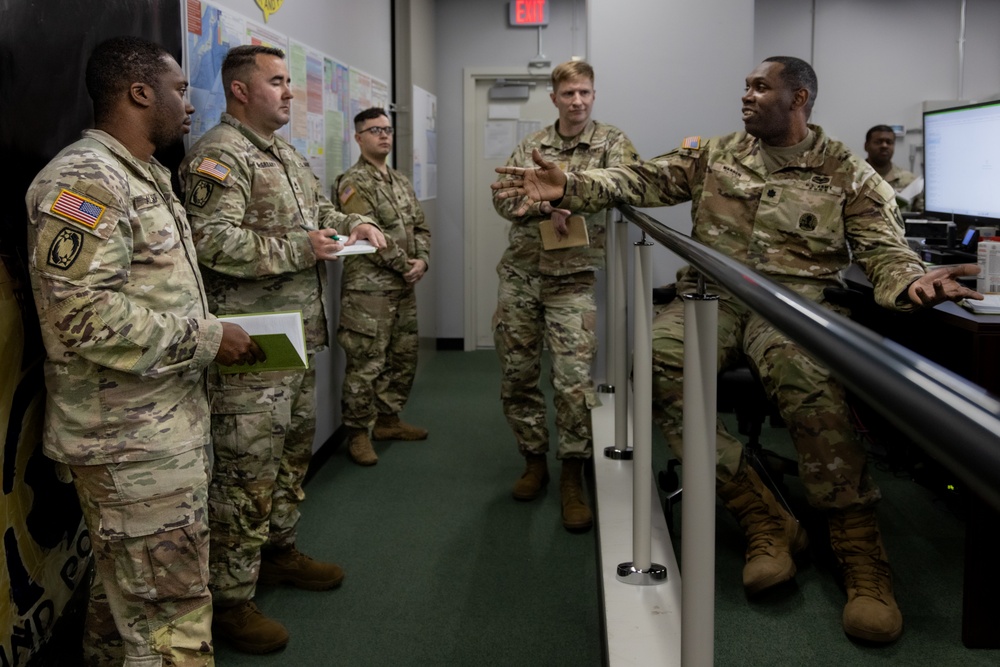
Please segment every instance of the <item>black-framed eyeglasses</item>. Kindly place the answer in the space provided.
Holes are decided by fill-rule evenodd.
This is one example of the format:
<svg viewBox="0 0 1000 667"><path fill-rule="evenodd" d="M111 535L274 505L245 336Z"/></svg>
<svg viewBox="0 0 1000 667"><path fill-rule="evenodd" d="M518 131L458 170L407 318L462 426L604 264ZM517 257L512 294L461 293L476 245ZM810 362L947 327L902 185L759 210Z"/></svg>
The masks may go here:
<svg viewBox="0 0 1000 667"><path fill-rule="evenodd" d="M370 133L376 136L384 135L387 136L392 136L394 133L394 128L390 126L383 127L381 126L374 126L360 131L359 134L364 133Z"/></svg>

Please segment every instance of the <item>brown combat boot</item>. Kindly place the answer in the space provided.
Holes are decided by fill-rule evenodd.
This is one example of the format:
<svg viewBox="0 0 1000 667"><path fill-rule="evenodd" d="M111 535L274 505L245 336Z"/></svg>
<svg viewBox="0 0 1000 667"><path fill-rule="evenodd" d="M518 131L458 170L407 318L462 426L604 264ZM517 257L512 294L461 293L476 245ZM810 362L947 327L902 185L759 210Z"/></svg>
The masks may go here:
<svg viewBox="0 0 1000 667"><path fill-rule="evenodd" d="M717 485L717 493L744 530L747 539L746 562L743 571L743 584L748 595L752 595L792 579L797 572L793 556L808 547L808 536L797 520L789 514L762 481L752 466L746 464L729 482Z"/></svg>
<svg viewBox="0 0 1000 667"><path fill-rule="evenodd" d="M236 649L245 653L258 654L270 653L286 646L289 640L289 633L281 623L266 616L259 610L253 601L247 601L231 607L215 607L213 614L212 631L215 638L223 638Z"/></svg>
<svg viewBox="0 0 1000 667"><path fill-rule="evenodd" d="M389 440L404 441L410 441L425 440L428 436L428 430L401 421L398 415L391 415L379 414L373 429L372 438L377 441Z"/></svg>
<svg viewBox="0 0 1000 667"><path fill-rule="evenodd" d="M545 454L525 453L526 465L525 471L515 484L512 493L514 498L521 501L530 501L536 499L540 494L549 480L549 476Z"/></svg>
<svg viewBox="0 0 1000 667"><path fill-rule="evenodd" d="M842 621L845 633L852 637L874 643L889 643L899 638L902 632L902 615L894 598L891 572L873 508L868 508L861 510L830 513L829 520L831 546L841 568L848 599L844 608Z"/></svg>
<svg viewBox="0 0 1000 667"><path fill-rule="evenodd" d="M341 584L344 578L344 571L340 566L315 560L292 547L288 549L270 549L262 551L260 571L258 579L259 583L272 585L287 584L304 590L321 591L336 588Z"/></svg>
<svg viewBox="0 0 1000 667"><path fill-rule="evenodd" d="M587 459L577 458L567 458L562 461L562 469L560 483L560 489L562 509L562 518L564 527L571 532L581 532L589 530L593 523L593 516L589 507L586 502L582 482L583 467Z"/></svg>
<svg viewBox="0 0 1000 667"><path fill-rule="evenodd" d="M366 429L355 429L353 428L348 430L347 440L349 457L358 465L367 466L372 466L378 463L378 457L374 449Z"/></svg>

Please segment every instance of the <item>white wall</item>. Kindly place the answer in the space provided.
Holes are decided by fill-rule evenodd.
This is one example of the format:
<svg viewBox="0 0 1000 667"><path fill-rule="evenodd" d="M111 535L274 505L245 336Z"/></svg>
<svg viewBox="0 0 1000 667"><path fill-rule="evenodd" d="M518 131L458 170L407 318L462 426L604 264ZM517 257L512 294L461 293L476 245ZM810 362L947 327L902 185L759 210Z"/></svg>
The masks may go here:
<svg viewBox="0 0 1000 667"><path fill-rule="evenodd" d="M995 0L966 0L965 71L960 83L958 73L961 0L819 0L812 4L798 0L756 0L755 56L758 60L770 55L793 55L809 60L812 50L820 87L812 120L863 157L864 134L874 124L903 124L911 131L897 144L895 163L910 168L910 146L922 147L921 114L923 100L956 100L960 95L969 101L982 99L1000 94L1000 3ZM812 5L816 4L815 37L812 33ZM916 155L918 173L921 155Z"/></svg>
<svg viewBox="0 0 1000 667"><path fill-rule="evenodd" d="M591 60L599 77L600 117L620 127L628 134L645 160L677 148L685 137L695 135L709 137L742 129L739 99L746 74L754 67L753 50L754 10L752 0L591 0L588 6ZM690 204L645 212L682 233L691 233ZM682 262L668 252L657 247L653 275L655 285L672 282Z"/></svg>
<svg viewBox="0 0 1000 667"><path fill-rule="evenodd" d="M367 72L391 84L392 67L391 56L391 0L370 0L360 3L343 0L308 0L297 2L284 2L279 10L270 16L266 25L295 39ZM234 10L263 24L263 14L253 0L207 0L216 5Z"/></svg>
<svg viewBox="0 0 1000 667"><path fill-rule="evenodd" d="M396 168L413 180L413 142L414 124L413 85L436 95L436 45L434 13L434 0L395 0L395 126L396 130L395 149ZM421 205L432 234L431 244L430 270L416 287L418 307L418 331L422 340L435 339L437 326L437 290L438 264L449 262L447 254L438 254L438 199L422 200Z"/></svg>
<svg viewBox="0 0 1000 667"><path fill-rule="evenodd" d="M392 69L391 0L371 0L365 3L352 3L345 0L326 0L322 2L285 2L277 13L270 15L267 25L275 30L385 81L392 87ZM341 423L341 393L344 370L343 352L336 343L334 325L329 332L331 348L316 356L317 382L316 394L317 420L314 450L326 442ZM329 321L335 324L339 319L339 264L328 263L329 287L326 292ZM263 15L253 0L212 0L213 4L235 11L263 23Z"/></svg>
<svg viewBox="0 0 1000 667"><path fill-rule="evenodd" d="M507 0L436 0L435 9L437 49L438 121L438 218L435 222L432 256L437 308L436 337L461 340L464 336L464 225L463 68L512 66L527 73L527 64L538 52L538 29L508 27ZM555 64L569 60L572 55L586 56L585 0L551 0L550 25L542 30L542 51ZM603 96L595 107L595 117L601 117ZM552 121L557 116L553 107Z"/></svg>

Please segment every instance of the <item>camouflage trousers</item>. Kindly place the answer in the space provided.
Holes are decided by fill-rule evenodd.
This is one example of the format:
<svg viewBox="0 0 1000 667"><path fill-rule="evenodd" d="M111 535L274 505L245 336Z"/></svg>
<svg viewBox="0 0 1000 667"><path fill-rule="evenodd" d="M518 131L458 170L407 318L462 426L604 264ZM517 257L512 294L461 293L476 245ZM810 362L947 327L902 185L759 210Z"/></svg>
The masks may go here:
<svg viewBox="0 0 1000 667"><path fill-rule="evenodd" d="M828 370L766 321L734 299L726 297L719 300L718 331L718 364L721 371L745 359L760 379L767 395L778 408L797 450L799 473L811 505L823 509L847 509L868 506L880 499L880 491L868 473L866 453L851 422L843 387L833 378ZM683 352L684 303L679 297L664 308L653 321L653 413L669 445L676 455L682 455ZM717 477L722 483L731 478L741 465L743 444L728 433L720 420L717 432Z"/></svg>
<svg viewBox="0 0 1000 667"><path fill-rule="evenodd" d="M206 451L202 446L165 459L90 466L70 466L93 546L95 570L85 628L83 653L87 666L142 667L214 665L211 637L212 601L208 586L209 528L206 512L207 484Z"/></svg>
<svg viewBox="0 0 1000 667"><path fill-rule="evenodd" d="M395 415L401 412L408 399L415 377L418 353L418 334L415 290L411 289L374 291L343 290L340 322L337 338L346 355L346 367L343 388L343 421L346 427L370 430L379 414Z"/></svg>
<svg viewBox="0 0 1000 667"><path fill-rule="evenodd" d="M305 496L302 485L311 457L315 428L315 372L310 354L308 371L280 371L224 375L210 370L210 391L212 407L213 468L209 490L209 515L211 528L210 581L214 602L218 606L232 606L253 598L259 573L262 546L294 547L300 514L298 508Z"/></svg>
<svg viewBox="0 0 1000 667"><path fill-rule="evenodd" d="M596 352L596 305L594 293L595 276L591 271L567 276L546 276L524 273L502 263L497 269L500 276L497 307L493 318L494 340L501 367L501 401L505 416L514 433L521 453L546 453L549 448L549 434L546 419L547 408L545 397L539 385L543 344L547 345L550 355L558 441L557 458L590 457L592 450L591 410L597 403L590 371Z"/></svg>

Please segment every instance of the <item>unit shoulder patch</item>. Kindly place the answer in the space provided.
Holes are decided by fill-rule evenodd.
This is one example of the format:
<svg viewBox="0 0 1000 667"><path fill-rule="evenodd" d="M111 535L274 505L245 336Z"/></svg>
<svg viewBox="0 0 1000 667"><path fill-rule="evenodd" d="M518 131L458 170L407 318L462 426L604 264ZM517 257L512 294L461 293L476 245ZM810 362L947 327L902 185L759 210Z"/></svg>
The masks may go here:
<svg viewBox="0 0 1000 667"><path fill-rule="evenodd" d="M203 208L209 200L216 185L205 179L198 179L192 188L188 199L188 203L199 208Z"/></svg>
<svg viewBox="0 0 1000 667"><path fill-rule="evenodd" d="M41 231L35 249L35 263L42 272L62 276L69 279L79 279L85 276L101 242L94 236L75 227L66 225L46 225Z"/></svg>

